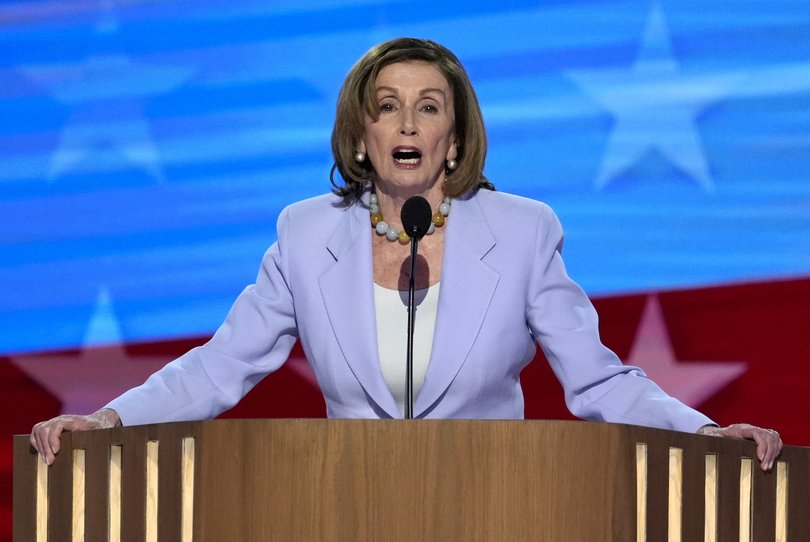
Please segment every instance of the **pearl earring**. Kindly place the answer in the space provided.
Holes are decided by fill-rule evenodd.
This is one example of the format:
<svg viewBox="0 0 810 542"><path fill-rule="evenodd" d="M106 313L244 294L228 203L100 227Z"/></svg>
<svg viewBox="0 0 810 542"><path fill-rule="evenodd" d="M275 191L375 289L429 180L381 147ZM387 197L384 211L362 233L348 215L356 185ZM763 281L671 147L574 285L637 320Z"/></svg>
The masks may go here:
<svg viewBox="0 0 810 542"><path fill-rule="evenodd" d="M365 162L366 156L365 154L361 152L357 152L355 155L355 160L359 163Z"/></svg>
<svg viewBox="0 0 810 542"><path fill-rule="evenodd" d="M449 170L453 170L456 169L457 165L458 165L456 160L455 159L451 159L447 161L447 167Z"/></svg>

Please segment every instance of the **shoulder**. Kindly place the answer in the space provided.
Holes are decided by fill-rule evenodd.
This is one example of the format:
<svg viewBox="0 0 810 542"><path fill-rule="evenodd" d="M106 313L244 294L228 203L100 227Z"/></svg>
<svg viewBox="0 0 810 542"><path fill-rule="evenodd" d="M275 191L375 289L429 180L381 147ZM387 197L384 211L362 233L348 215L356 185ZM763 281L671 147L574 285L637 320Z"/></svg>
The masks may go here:
<svg viewBox="0 0 810 542"><path fill-rule="evenodd" d="M486 217L488 223L495 229L503 227L538 227L544 224L555 224L559 222L552 208L544 202L505 192L500 192L483 189L479 189L474 193L463 199L479 206Z"/></svg>
<svg viewBox="0 0 810 542"><path fill-rule="evenodd" d="M338 216L349 207L342 204L342 199L333 194L329 193L317 196L298 201L287 206L283 209L280 216L287 219L296 220L315 218L322 218L326 215L334 215Z"/></svg>
<svg viewBox="0 0 810 542"><path fill-rule="evenodd" d="M312 233L331 231L336 227L347 212L351 211L357 204L348 206L343 203L342 199L335 195L329 193L298 201L287 206L280 212L277 225L279 232L286 229L293 229L297 231L304 231Z"/></svg>

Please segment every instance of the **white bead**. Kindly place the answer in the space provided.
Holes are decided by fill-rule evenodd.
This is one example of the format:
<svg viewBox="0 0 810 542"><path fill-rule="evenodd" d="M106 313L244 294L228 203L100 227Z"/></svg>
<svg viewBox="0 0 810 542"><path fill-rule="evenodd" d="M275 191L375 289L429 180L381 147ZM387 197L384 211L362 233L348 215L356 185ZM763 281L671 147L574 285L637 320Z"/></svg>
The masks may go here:
<svg viewBox="0 0 810 542"><path fill-rule="evenodd" d="M364 153L358 152L355 156L355 160L359 163L361 163L365 160L366 156Z"/></svg>
<svg viewBox="0 0 810 542"><path fill-rule="evenodd" d="M371 193L369 197L369 203L372 204L378 204L378 199L375 193Z"/></svg>
<svg viewBox="0 0 810 542"><path fill-rule="evenodd" d="M378 222L375 228L376 232L380 235L385 235L389 228L388 224L384 221L379 221L381 222Z"/></svg>
<svg viewBox="0 0 810 542"><path fill-rule="evenodd" d="M444 196L443 199L443 203L451 204L451 197L447 196Z"/></svg>
<svg viewBox="0 0 810 542"><path fill-rule="evenodd" d="M433 234L436 228L435 224L432 222L431 221L429 228L426 233L428 235Z"/></svg>
<svg viewBox="0 0 810 542"><path fill-rule="evenodd" d="M386 237L391 241L395 241L398 239L399 233L398 231L392 228L389 228L386 232Z"/></svg>
<svg viewBox="0 0 810 542"><path fill-rule="evenodd" d="M379 206L376 202L372 202L371 204L370 202L369 209L370 213L374 214L379 213Z"/></svg>
<svg viewBox="0 0 810 542"><path fill-rule="evenodd" d="M450 205L447 203L441 203L438 209L441 214L446 217L449 215L450 209Z"/></svg>

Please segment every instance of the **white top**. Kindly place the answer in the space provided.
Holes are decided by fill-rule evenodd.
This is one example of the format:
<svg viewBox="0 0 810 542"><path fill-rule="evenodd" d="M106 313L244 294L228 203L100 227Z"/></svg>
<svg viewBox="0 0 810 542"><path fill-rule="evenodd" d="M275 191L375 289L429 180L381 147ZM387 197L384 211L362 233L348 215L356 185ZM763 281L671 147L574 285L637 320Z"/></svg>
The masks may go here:
<svg viewBox="0 0 810 542"><path fill-rule="evenodd" d="M383 288L375 283L374 287L378 349L383 377L401 411L404 415L406 394L407 323L408 319L408 292ZM415 290L414 303L415 307L413 351L413 395L415 400L423 384L431 353L439 296L439 283L428 288Z"/></svg>

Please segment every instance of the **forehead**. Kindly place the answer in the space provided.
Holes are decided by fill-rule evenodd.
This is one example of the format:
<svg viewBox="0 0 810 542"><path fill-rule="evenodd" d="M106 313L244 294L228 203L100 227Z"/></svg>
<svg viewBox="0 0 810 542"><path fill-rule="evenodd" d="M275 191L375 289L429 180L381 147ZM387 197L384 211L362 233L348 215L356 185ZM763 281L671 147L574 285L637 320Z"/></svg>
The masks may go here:
<svg viewBox="0 0 810 542"><path fill-rule="evenodd" d="M390 87L399 89L412 88L417 90L429 88L442 90L446 93L450 92L449 84L444 76L435 66L425 61L409 61L390 64L382 68L378 73L376 80L375 88L384 87Z"/></svg>

